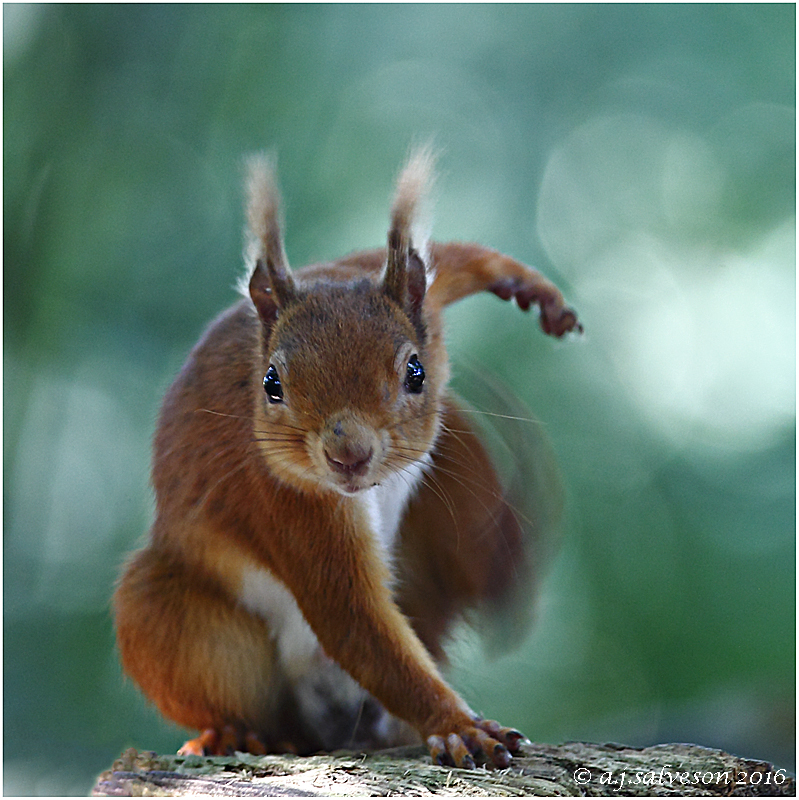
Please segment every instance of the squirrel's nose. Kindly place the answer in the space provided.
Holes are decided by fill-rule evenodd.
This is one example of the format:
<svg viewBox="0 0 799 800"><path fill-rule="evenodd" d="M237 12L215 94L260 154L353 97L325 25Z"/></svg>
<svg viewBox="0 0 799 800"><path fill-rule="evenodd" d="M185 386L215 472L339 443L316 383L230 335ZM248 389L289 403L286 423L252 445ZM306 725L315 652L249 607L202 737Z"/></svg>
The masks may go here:
<svg viewBox="0 0 799 800"><path fill-rule="evenodd" d="M373 456L373 448L351 443L342 443L341 445L330 449L325 448L325 455L329 466L335 471L347 477L364 475Z"/></svg>

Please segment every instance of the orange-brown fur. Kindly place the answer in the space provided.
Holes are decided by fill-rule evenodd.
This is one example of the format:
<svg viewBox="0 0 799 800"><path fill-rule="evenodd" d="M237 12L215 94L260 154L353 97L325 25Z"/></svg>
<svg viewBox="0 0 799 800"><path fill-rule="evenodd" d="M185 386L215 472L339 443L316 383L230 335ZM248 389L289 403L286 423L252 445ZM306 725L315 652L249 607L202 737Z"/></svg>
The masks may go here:
<svg viewBox="0 0 799 800"><path fill-rule="evenodd" d="M387 247L289 273L280 236L277 195L267 162L252 162L248 222L252 237L249 297L220 316L197 344L165 398L155 439L153 477L157 513L148 545L130 559L114 597L118 642L124 668L165 715L188 728L254 732L267 749L305 751L334 746L382 746L406 741L415 733L427 740L434 758L469 767L472 752L482 751L502 765L521 735L477 718L439 674L444 639L452 622L467 608L501 595L524 566L519 524L474 428L447 391L448 366L441 325L441 309L468 294L487 289L524 307L539 303L543 330L558 335L580 326L555 287L531 268L479 245L430 243L428 266L412 231L417 201L429 173L430 159L424 152L415 155L400 179ZM362 501L374 484L417 480L419 463L428 473L409 495L392 545L390 499ZM339 667L367 692L351 721L345 698L331 698L330 714L307 690L345 682ZM292 618L290 595L321 646L318 652L280 620ZM278 370L286 398L267 403L263 379L270 365ZM425 375L421 392L402 382L411 353L423 364ZM363 703L393 714L393 727L371 722ZM379 539L384 519L385 514L388 545ZM284 654L297 646L296 661Z"/></svg>

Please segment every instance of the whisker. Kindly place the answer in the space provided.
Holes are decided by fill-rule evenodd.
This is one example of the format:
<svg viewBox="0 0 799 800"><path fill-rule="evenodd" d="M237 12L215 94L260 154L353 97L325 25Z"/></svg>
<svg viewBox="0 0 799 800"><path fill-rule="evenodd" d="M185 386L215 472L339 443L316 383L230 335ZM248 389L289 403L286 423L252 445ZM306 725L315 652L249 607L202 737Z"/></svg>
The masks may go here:
<svg viewBox="0 0 799 800"><path fill-rule="evenodd" d="M451 497L446 491L439 481L436 475L432 473L422 475L422 483L436 495L445 507L452 520L456 538L456 550L460 549L461 531L459 522L455 512L455 505Z"/></svg>
<svg viewBox="0 0 799 800"><path fill-rule="evenodd" d="M195 409L195 413L205 413L213 415L218 416L234 419L245 420L250 420L251 417L242 415L238 415L221 412L210 409L204 408Z"/></svg>
<svg viewBox="0 0 799 800"><path fill-rule="evenodd" d="M541 426L546 426L546 423L538 419L491 412L479 409L467 408L461 408L458 409L460 413L467 413L478 414L486 416L514 421L524 422Z"/></svg>
<svg viewBox="0 0 799 800"><path fill-rule="evenodd" d="M428 487L440 500L449 513L454 525L459 540L460 538L460 532L454 504L434 475L427 471L423 471L420 482L423 485ZM413 451L420 454L418 458L410 457L396 451L396 447L392 447L392 451L386 462L387 466L391 466L398 461L404 460L409 465L406 467L400 467L395 474L401 475L403 479L409 482L411 479L408 473L408 469L419 462L420 458L426 451Z"/></svg>
<svg viewBox="0 0 799 800"><path fill-rule="evenodd" d="M447 469L439 464L434 462L432 470L423 472L422 480L439 498L445 506L457 528L458 522L455 512L455 505L439 480L436 472L449 476L471 494L484 508L493 520L496 513L478 497L477 493L473 487L481 485L477 479L470 480L471 485L466 484L466 477L459 475L452 470ZM402 448L395 448L394 456L396 460L405 460L411 465L418 462L418 458L414 458L396 450ZM503 495L492 492L492 498L501 502Z"/></svg>
<svg viewBox="0 0 799 800"><path fill-rule="evenodd" d="M347 748L348 749L353 749L356 735L364 709L366 700L366 694L364 693L361 697L359 704L358 711L356 716Z"/></svg>
<svg viewBox="0 0 799 800"><path fill-rule="evenodd" d="M479 502L488 515L492 522L496 523L500 512L500 505L490 506L478 495L477 488L482 488L487 495L499 504L503 503L516 517L518 521L530 527L535 527L535 522L516 504L509 501L506 489L502 491L491 490L486 487L481 475L476 469L466 465L461 460L447 454L442 446L433 452L434 461L433 470L425 473L425 477L431 476L438 472L451 478ZM446 462L450 462L462 469L466 468L472 473L471 477L461 472L457 472L441 463L442 460ZM400 457L412 460L409 456L398 454Z"/></svg>
<svg viewBox="0 0 799 800"><path fill-rule="evenodd" d="M282 428L288 430L298 431L305 435L308 431L308 429L300 426L291 425L290 423L282 422L271 422L270 425L274 428ZM264 432L259 429L254 429L258 432Z"/></svg>

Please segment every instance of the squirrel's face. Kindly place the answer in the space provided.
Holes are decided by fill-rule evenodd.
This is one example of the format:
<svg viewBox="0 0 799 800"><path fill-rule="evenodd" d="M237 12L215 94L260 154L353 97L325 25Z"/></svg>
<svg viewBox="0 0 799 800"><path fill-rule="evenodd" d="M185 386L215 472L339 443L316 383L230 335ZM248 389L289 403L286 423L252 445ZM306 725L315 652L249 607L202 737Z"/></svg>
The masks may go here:
<svg viewBox="0 0 799 800"><path fill-rule="evenodd" d="M429 452L438 431L441 396L446 379L447 364L440 344L419 341L419 334L399 307L369 281L354 286L308 289L273 325L262 366L262 384L256 404L255 438L272 472L283 481L304 489L331 490L351 496L378 484L394 474L410 469Z"/></svg>

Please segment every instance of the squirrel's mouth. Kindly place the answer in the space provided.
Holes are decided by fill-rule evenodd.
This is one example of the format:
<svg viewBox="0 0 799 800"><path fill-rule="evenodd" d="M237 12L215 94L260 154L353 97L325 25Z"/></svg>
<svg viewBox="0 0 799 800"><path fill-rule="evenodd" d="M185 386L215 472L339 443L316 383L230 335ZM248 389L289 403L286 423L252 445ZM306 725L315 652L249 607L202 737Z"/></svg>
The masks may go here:
<svg viewBox="0 0 799 800"><path fill-rule="evenodd" d="M328 475L326 481L329 486L337 492L346 496L354 496L371 489L380 485L380 481L375 479L375 475L353 476L348 477L333 475Z"/></svg>
<svg viewBox="0 0 799 800"><path fill-rule="evenodd" d="M378 484L372 482L355 480L351 480L343 483L334 480L333 484L334 488L339 492L347 496L353 496Z"/></svg>

